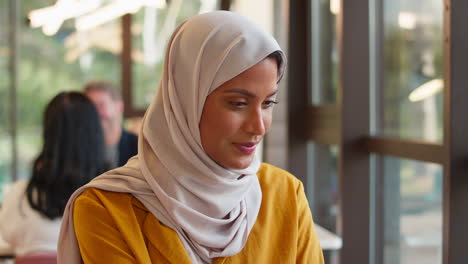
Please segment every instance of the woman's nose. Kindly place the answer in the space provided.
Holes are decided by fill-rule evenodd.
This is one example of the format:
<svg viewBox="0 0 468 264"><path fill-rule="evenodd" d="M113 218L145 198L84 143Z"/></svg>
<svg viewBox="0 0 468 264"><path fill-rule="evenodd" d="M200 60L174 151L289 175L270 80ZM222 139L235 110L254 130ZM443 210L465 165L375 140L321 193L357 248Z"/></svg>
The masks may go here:
<svg viewBox="0 0 468 264"><path fill-rule="evenodd" d="M263 109L256 109L251 111L244 122L244 128L245 132L255 135L264 135L266 131L265 127L264 114L262 110Z"/></svg>

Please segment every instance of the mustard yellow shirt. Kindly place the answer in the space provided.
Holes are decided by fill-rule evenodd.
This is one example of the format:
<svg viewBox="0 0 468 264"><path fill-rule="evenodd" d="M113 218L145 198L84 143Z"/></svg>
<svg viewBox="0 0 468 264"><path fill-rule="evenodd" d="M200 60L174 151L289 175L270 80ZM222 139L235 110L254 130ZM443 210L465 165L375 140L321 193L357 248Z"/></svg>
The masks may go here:
<svg viewBox="0 0 468 264"><path fill-rule="evenodd" d="M74 202L74 224L81 255L85 263L173 263L182 264L191 262L176 232L158 221L132 194L111 192L91 188L84 191ZM245 247L237 254L233 256L214 259L213 264L258 263L262 264L275 263L300 263L323 264L323 254L314 227L312 217L304 191L302 183L292 175L285 171L268 164L263 163L257 175L262 189L262 202L259 214L246 243Z"/></svg>

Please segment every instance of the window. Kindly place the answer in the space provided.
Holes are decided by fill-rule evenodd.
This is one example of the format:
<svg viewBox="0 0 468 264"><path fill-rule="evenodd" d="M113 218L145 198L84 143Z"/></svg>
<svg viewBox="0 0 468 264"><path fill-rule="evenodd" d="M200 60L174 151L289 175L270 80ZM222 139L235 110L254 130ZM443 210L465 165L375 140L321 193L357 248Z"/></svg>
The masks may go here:
<svg viewBox="0 0 468 264"><path fill-rule="evenodd" d="M382 167L376 171L377 177L381 177L380 185L376 186L383 195L381 205L376 208L382 216L381 220L383 239L383 263L409 263L442 263L442 187L443 171L441 166L437 164L420 162L411 160L391 157L382 157Z"/></svg>
<svg viewBox="0 0 468 264"><path fill-rule="evenodd" d="M312 87L310 100L312 104L329 104L336 103L338 86L338 72L339 58L337 42L337 15L339 11L339 0L311 0L311 32L312 36L311 41L311 65Z"/></svg>
<svg viewBox="0 0 468 264"><path fill-rule="evenodd" d="M30 11L54 5L57 0L29 1L15 1L0 1L0 69L4 73L0 81L0 181L0 203L2 199L4 187L13 180L30 177L32 164L37 155L42 143L42 121L44 108L51 98L61 91L68 90L81 90L87 81L97 79L110 81L122 87L125 100L133 96L133 101L127 103L126 108L134 111L126 111L128 117L141 115L157 89L162 62L161 55L164 51L168 36L178 23L195 14L220 7L229 8L229 1L210 0L169 1L167 7L160 9L144 7L134 15L134 23L130 25L127 19L115 19L84 31L76 30L75 19L67 19L54 34L45 34L41 28L31 28L28 19ZM18 42L12 43L9 36L9 32L16 33ZM132 70L130 61L125 58L133 58L134 66ZM13 17L15 7L19 7L17 16ZM9 72L10 65L17 71ZM103 1L103 5L110 4L110 1ZM134 93L125 94L133 88ZM134 79L134 84L127 81ZM9 6L14 2L16 6Z"/></svg>
<svg viewBox="0 0 468 264"><path fill-rule="evenodd" d="M9 11L10 9L8 1L0 1L0 24L5 26L0 27L0 72L4 73L0 79L0 124L4 124L0 126L0 150L0 201L2 201L4 193L4 189L3 187L11 181L12 167L12 160L13 150L11 134L11 112L10 91L11 80L9 72L10 53L9 44L9 33L8 29L10 24L9 15Z"/></svg>
<svg viewBox="0 0 468 264"><path fill-rule="evenodd" d="M324 199L320 189L329 190L330 184L322 180L334 174L329 168L331 149L336 146L337 203L336 230L343 240L343 245L334 263L348 264L361 263L460 263L468 259L468 253L465 249L468 215L465 204L468 199L468 169L463 165L468 156L465 132L468 128L466 120L468 93L467 56L468 35L465 28L468 18L462 10L468 7L468 2L425 0L412 1L372 0L342 1L336 15L337 60L330 56L335 45L323 31L333 34L330 25L322 21L331 13L326 9L331 1L290 1L288 94L289 148L289 170L305 182L317 222L321 221L322 209L316 205ZM331 86L324 82L334 82L332 77L336 76L336 100L325 100L324 90ZM333 68L323 66L323 62L337 62L335 74ZM304 171L314 171L304 178ZM309 145L308 152L302 145Z"/></svg>
<svg viewBox="0 0 468 264"><path fill-rule="evenodd" d="M385 0L383 7L383 17L381 21L383 28L383 40L381 50L383 55L382 74L382 118L382 130L380 134L393 137L441 142L443 137L443 52L443 15L442 1L426 0L411 1L397 0Z"/></svg>

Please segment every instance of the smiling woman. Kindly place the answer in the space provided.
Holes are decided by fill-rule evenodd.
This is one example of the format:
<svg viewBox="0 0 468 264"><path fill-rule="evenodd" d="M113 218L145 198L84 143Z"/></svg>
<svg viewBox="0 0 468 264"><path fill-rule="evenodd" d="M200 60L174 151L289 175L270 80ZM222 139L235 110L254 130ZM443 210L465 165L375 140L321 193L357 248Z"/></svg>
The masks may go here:
<svg viewBox="0 0 468 264"><path fill-rule="evenodd" d="M217 11L196 16L179 25L171 37L166 52L163 75L158 92L145 115L140 133L138 155L130 160L125 166L104 174L76 192L68 203L67 212L68 221L63 223L59 251L59 263L96 263L103 259L113 263L225 263L324 263L302 183L292 175L269 164L261 164L256 152L257 146L271 125L274 104L276 104L277 86L285 71L286 57L276 41L252 22L237 14L224 11Z"/></svg>
<svg viewBox="0 0 468 264"><path fill-rule="evenodd" d="M223 84L209 95L205 103L200 124L200 130L202 145L209 157L224 168L237 169L244 169L251 164L255 154L256 147L270 127L272 119L273 108L277 91L277 66L279 62L272 58L267 58Z"/></svg>

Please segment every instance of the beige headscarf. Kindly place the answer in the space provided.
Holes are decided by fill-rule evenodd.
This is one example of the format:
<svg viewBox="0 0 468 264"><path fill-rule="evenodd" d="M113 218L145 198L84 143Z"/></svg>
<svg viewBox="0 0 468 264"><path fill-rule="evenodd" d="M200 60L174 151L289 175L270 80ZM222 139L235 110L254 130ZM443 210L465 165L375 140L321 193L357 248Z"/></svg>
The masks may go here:
<svg viewBox="0 0 468 264"><path fill-rule="evenodd" d="M234 255L242 249L255 222L259 211L262 197L260 186L256 176L260 163L257 156L247 169L239 170L225 169L210 159L203 149L200 136L199 125L204 104L207 97L217 87L258 63L275 51L281 51L280 47L272 37L246 18L234 13L225 11L216 11L193 17L179 26L173 34L167 48L162 79L158 93L145 114L139 140L138 155L132 158L125 166L108 172L96 178L73 194L66 208L60 236L58 257L59 263L80 263L81 259L73 226L72 208L74 199L86 188L92 187L117 192L130 193L145 205L149 211L163 223L176 231L187 252L194 263L209 263L213 258ZM279 72L278 81L283 76L284 62Z"/></svg>

